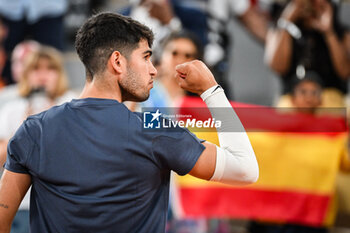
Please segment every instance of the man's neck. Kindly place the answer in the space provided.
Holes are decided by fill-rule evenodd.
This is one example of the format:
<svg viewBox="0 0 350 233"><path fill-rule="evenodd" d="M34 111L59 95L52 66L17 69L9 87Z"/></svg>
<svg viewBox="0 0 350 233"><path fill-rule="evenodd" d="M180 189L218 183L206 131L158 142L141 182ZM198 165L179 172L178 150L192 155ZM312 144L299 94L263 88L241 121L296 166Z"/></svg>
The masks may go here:
<svg viewBox="0 0 350 233"><path fill-rule="evenodd" d="M99 82L94 80L92 81L86 81L84 88L79 97L80 99L87 98L94 98L109 99L113 99L119 101L117 102L122 102L121 93L118 85L112 85L109 83L103 82Z"/></svg>

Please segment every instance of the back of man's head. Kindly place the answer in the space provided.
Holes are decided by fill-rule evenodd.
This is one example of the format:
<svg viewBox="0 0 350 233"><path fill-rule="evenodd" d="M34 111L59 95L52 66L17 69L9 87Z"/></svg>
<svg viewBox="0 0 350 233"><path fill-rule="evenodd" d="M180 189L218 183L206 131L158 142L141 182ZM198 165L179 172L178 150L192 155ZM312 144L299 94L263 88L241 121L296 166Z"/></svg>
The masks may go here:
<svg viewBox="0 0 350 233"><path fill-rule="evenodd" d="M107 62L113 51L119 51L124 57L128 58L132 51L138 47L138 43L142 40L146 40L151 48L153 41L153 33L149 28L134 20L129 17L114 13L101 13L90 17L78 31L76 37L75 46L78 54L81 60L84 64L87 72L87 77L91 79L96 74L98 74L105 70Z"/></svg>

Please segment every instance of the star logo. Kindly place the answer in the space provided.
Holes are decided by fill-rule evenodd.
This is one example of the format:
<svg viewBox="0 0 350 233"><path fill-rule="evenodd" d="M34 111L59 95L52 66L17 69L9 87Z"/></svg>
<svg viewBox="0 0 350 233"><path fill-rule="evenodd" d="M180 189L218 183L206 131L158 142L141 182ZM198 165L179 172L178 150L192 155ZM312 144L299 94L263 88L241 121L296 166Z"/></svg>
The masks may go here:
<svg viewBox="0 0 350 233"><path fill-rule="evenodd" d="M151 119L151 123L152 122L155 120L159 121L159 117L161 116L161 112L160 114L159 109L156 109L158 110L154 113L152 113L150 114L154 117Z"/></svg>

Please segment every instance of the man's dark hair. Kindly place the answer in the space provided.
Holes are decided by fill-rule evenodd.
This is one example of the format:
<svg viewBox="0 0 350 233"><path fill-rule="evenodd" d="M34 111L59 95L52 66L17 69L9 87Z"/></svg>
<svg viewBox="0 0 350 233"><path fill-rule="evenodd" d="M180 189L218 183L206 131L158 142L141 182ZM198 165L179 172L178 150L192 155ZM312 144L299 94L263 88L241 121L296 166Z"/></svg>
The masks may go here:
<svg viewBox="0 0 350 233"><path fill-rule="evenodd" d="M87 20L78 31L76 37L75 46L78 54L86 69L87 74L87 78L92 79L93 75L104 70L109 58L114 51L119 51L124 57L128 58L132 51L138 47L138 43L142 40L147 40L149 47L151 47L153 42L153 32L146 26L128 17L113 13L100 13L93 16Z"/></svg>

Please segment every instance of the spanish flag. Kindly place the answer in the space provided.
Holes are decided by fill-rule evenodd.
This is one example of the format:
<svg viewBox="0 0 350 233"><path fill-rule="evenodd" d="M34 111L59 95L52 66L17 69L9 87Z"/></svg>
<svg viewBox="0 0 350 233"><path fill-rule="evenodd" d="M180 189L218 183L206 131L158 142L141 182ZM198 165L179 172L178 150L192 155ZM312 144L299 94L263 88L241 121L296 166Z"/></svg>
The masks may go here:
<svg viewBox="0 0 350 233"><path fill-rule="evenodd" d="M337 174L340 169L350 170L350 164L347 153L347 129L345 120L341 117L286 113L271 108L232 103L247 132L259 163L260 175L258 182L252 185L243 187L235 187L217 183L200 180L188 175L176 178L181 212L186 217L253 219L279 223L290 223L311 226L328 226L333 223L335 212L334 203L335 183ZM201 115L196 114L196 108L206 108L201 98L186 97L181 105L180 112L185 115L200 119L208 119L209 111L205 114L201 111ZM195 132L198 137L219 145L216 132Z"/></svg>

